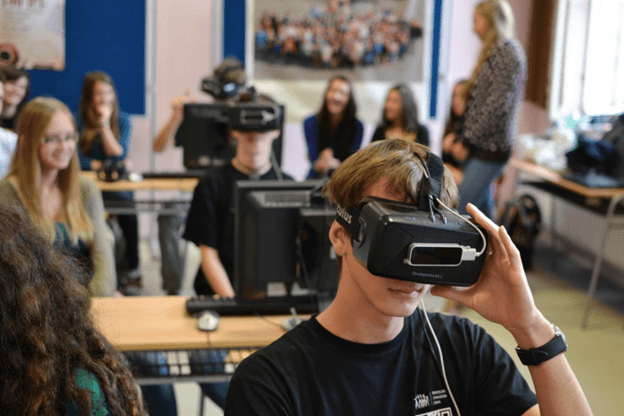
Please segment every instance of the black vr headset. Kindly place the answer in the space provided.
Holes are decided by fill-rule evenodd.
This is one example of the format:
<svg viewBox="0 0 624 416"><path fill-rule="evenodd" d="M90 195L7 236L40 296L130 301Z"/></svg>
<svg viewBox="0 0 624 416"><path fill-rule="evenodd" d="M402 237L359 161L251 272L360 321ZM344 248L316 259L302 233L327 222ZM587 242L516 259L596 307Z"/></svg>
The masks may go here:
<svg viewBox="0 0 624 416"><path fill-rule="evenodd" d="M230 105L228 112L229 125L232 130L241 131L269 131L281 128L281 121L283 116L283 112L279 105L266 103L252 102L246 103L238 103Z"/></svg>
<svg viewBox="0 0 624 416"><path fill-rule="evenodd" d="M365 197L357 207L338 207L336 219L351 235L354 256L374 275L426 284L461 286L470 286L478 280L482 268L487 241L487 231L444 205L439 199L441 191L444 172L443 161L437 156L430 153L426 163L422 157L418 156L425 169L425 177L422 182L418 206L375 197ZM446 217L441 207L456 220Z"/></svg>
<svg viewBox="0 0 624 416"><path fill-rule="evenodd" d="M201 89L215 98L223 100L232 98L245 89L245 84L234 81L227 81L228 77L227 76L230 72L244 70L243 64L235 58L229 58L228 64L221 69L218 76L210 76L201 80Z"/></svg>

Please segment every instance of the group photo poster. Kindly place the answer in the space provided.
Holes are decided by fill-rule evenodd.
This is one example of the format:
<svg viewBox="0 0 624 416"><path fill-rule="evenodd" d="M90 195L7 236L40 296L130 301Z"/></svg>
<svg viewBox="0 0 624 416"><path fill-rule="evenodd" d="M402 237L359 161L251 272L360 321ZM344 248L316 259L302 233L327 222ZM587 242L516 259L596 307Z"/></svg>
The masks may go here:
<svg viewBox="0 0 624 416"><path fill-rule="evenodd" d="M247 20L248 32L251 36L247 56L253 59L251 75L255 80L310 80L326 80L337 75L346 76L356 82L394 82L421 83L426 81L425 68L428 0L251 0Z"/></svg>

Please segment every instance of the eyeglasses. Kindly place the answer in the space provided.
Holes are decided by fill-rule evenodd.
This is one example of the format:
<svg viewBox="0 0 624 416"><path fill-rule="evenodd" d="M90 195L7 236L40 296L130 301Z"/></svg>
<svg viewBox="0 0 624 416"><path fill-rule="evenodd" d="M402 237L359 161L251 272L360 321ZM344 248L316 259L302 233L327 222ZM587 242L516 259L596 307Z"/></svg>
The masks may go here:
<svg viewBox="0 0 624 416"><path fill-rule="evenodd" d="M42 138L42 144L46 145L57 144L71 143L76 144L78 141L79 137L78 133L71 133L63 136L57 135L46 136Z"/></svg>

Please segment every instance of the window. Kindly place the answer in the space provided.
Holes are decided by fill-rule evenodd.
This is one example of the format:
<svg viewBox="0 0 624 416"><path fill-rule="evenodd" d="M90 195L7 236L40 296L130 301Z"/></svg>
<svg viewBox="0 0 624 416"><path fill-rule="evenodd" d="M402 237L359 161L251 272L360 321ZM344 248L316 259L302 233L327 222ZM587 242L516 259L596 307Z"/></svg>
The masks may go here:
<svg viewBox="0 0 624 416"><path fill-rule="evenodd" d="M550 107L549 111L551 119L576 111L591 115L624 113L624 28L624 0L559 0L557 14Z"/></svg>

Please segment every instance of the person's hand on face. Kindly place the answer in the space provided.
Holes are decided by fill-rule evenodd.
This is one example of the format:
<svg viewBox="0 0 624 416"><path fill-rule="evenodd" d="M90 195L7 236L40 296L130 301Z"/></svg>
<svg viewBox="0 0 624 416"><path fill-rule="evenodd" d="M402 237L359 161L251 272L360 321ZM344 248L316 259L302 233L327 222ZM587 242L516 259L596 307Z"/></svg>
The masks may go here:
<svg viewBox="0 0 624 416"><path fill-rule="evenodd" d="M98 123L101 126L109 125L110 124L110 120L113 110L112 105L108 104L102 104L96 107L96 115Z"/></svg>
<svg viewBox="0 0 624 416"><path fill-rule="evenodd" d="M467 204L467 211L489 234L488 246L483 255L486 256L481 274L477 283L470 287L464 288L445 286L436 286L431 289L432 294L457 301L471 308L490 321L501 324L510 331L530 326L540 318L540 314L535 305L533 299L522 264L520 254L504 227L497 226L472 204Z"/></svg>
<svg viewBox="0 0 624 416"><path fill-rule="evenodd" d="M93 106L95 118L99 125L102 126L110 124L110 118L112 114L115 100L115 93L112 85L102 81L97 81L93 88Z"/></svg>

